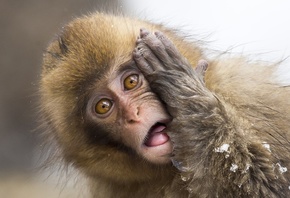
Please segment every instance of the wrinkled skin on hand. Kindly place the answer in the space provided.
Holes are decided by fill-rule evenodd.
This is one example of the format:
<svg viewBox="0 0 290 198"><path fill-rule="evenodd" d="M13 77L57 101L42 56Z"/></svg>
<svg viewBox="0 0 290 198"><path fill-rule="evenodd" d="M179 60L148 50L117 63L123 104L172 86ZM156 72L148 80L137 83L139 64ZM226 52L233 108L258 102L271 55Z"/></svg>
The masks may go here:
<svg viewBox="0 0 290 198"><path fill-rule="evenodd" d="M261 145L252 140L247 139L243 131L248 130L240 124L244 120L236 116L223 100L221 100L205 86L204 77L208 66L207 62L203 60L199 61L194 69L188 62L179 52L171 41L160 32L150 33L146 29L141 29L140 36L137 40L137 45L133 53L133 57L137 65L148 81L152 89L160 98L164 102L169 113L173 119L168 127L169 135L174 146L172 158L173 165L180 171L180 175L174 180L178 183L182 183L189 192L189 197L217 197L227 195L227 197L265 197L263 196L275 197L282 194L281 190L285 188L285 180L281 179L278 183L271 164L267 160L268 155L265 151L260 149ZM231 150L232 155L226 156L222 156L215 149L222 145L229 145ZM238 164L240 168L248 171L231 171L233 164ZM257 162L256 156L262 156ZM251 174L260 172L262 174ZM270 185L259 185L265 183ZM267 173L266 178L263 173Z"/></svg>
<svg viewBox="0 0 290 198"><path fill-rule="evenodd" d="M146 29L141 29L140 37L137 41L137 47L133 53L135 61L149 82L152 88L166 104L169 112L173 117L177 117L177 115L191 114L194 112L201 112L203 107L200 107L200 102L193 102L188 106L189 103L183 101L188 99L199 100L205 102L208 100L215 100L214 96L205 87L203 78L208 65L206 61L200 60L195 69L193 69L186 59L182 56L170 40L164 36L161 32L157 32L154 34L149 33ZM208 108L208 106L204 106L204 108Z"/></svg>
<svg viewBox="0 0 290 198"><path fill-rule="evenodd" d="M183 172L190 172L197 168L196 166L203 166L208 159L206 158L208 150L207 151L208 144L213 138L217 128L221 126L225 121L222 115L223 108L216 96L205 87L204 77L208 64L205 60L200 60L194 69L188 62L179 52L171 41L160 32L153 34L142 28L140 32L140 37L137 41L137 46L133 53L134 60L139 68L143 73L148 81L152 89L166 105L168 111L173 118L169 128L171 139L174 144L174 149L172 161L175 166Z"/></svg>

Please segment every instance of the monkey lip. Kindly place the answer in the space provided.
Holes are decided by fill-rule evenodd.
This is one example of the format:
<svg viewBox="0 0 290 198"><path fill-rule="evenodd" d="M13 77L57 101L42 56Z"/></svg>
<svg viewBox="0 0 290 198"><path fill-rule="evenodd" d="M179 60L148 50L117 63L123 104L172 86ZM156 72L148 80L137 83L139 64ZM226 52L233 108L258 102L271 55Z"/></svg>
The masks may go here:
<svg viewBox="0 0 290 198"><path fill-rule="evenodd" d="M156 124L151 127L145 139L145 143L144 144L148 147L152 147L161 145L169 141L169 136L164 132L162 132L166 129L166 125L162 123L157 122Z"/></svg>

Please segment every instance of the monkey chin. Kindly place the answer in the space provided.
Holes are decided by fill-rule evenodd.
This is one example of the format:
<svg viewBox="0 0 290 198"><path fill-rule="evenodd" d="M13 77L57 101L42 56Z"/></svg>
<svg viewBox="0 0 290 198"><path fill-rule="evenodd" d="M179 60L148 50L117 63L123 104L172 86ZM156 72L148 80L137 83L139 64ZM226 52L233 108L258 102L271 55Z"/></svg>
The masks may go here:
<svg viewBox="0 0 290 198"><path fill-rule="evenodd" d="M171 162L170 158L172 153L173 147L173 145L169 137L166 132L166 127L165 125L160 123L155 123L157 124L153 125L147 134L141 148L142 155L149 161L156 164L166 164Z"/></svg>
<svg viewBox="0 0 290 198"><path fill-rule="evenodd" d="M161 145L157 146L149 147L145 145L144 144L142 149L143 151L143 155L146 159L152 163L157 164L167 164L171 163L171 158L173 147L172 143L170 140L165 143Z"/></svg>

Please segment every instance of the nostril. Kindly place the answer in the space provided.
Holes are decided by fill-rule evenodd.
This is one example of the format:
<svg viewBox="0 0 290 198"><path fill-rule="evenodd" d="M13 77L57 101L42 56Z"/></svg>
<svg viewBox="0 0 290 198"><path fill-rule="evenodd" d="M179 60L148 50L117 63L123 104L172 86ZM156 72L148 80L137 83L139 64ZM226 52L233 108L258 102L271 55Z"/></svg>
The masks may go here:
<svg viewBox="0 0 290 198"><path fill-rule="evenodd" d="M131 124L135 122L135 121L131 119L131 120L128 121L129 124Z"/></svg>
<svg viewBox="0 0 290 198"><path fill-rule="evenodd" d="M140 112L140 108L138 107L136 108L135 109L135 110L130 109L132 110L128 112L127 113L127 122L131 124L137 122L141 121L140 120L140 116L139 118Z"/></svg>

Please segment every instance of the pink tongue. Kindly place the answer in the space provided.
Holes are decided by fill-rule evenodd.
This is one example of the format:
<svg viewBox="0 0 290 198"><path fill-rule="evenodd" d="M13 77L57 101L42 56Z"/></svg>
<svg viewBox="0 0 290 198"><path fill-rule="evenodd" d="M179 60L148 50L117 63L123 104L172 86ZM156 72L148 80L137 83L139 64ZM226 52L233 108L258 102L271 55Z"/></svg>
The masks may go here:
<svg viewBox="0 0 290 198"><path fill-rule="evenodd" d="M149 147L157 146L161 145L168 141L169 139L168 135L166 133L162 133L162 132L166 127L162 125L155 127L151 132L149 136L149 139L145 142L146 146L151 146Z"/></svg>

